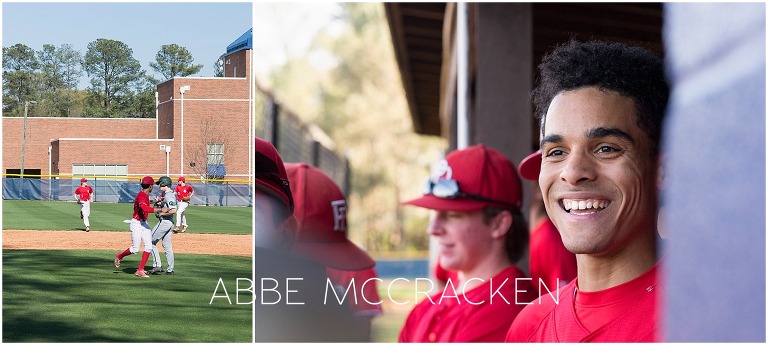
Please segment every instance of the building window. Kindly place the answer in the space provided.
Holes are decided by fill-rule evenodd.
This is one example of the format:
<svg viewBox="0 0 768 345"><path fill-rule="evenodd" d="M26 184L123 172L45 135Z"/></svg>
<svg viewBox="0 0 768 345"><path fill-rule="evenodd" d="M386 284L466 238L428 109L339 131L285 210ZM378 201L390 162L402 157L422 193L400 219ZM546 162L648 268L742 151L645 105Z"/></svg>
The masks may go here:
<svg viewBox="0 0 768 345"><path fill-rule="evenodd" d="M127 164L72 164L72 176L128 176L128 171Z"/></svg>
<svg viewBox="0 0 768 345"><path fill-rule="evenodd" d="M207 146L207 162L210 166L212 164L219 165L224 165L224 144L218 143L208 143Z"/></svg>

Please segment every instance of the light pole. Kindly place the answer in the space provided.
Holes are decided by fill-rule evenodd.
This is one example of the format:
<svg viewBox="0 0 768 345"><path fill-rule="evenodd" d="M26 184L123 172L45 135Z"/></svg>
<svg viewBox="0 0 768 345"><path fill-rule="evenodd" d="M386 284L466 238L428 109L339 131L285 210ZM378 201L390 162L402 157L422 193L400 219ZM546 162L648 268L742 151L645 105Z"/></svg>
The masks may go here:
<svg viewBox="0 0 768 345"><path fill-rule="evenodd" d="M26 131L27 117L29 104L37 104L37 101L25 101L25 107L23 121L22 147L20 176L23 180L24 176L25 151L26 143Z"/></svg>
<svg viewBox="0 0 768 345"><path fill-rule="evenodd" d="M169 171L169 154L171 150L171 146L169 145L160 145L160 149L165 151L166 155L166 176L170 176Z"/></svg>
<svg viewBox="0 0 768 345"><path fill-rule="evenodd" d="M181 150L181 164L180 175L184 176L184 118L184 93L192 88L186 84L185 86L181 86L179 90L181 94Z"/></svg>

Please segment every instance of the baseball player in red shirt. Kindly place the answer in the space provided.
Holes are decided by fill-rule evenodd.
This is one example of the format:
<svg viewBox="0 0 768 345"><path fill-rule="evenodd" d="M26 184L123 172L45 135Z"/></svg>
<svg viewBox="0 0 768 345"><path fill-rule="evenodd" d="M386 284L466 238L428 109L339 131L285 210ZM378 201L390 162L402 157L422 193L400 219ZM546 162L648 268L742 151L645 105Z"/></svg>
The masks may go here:
<svg viewBox="0 0 768 345"><path fill-rule="evenodd" d="M186 210L189 205L191 198L194 194L194 190L190 185L186 184L186 180L184 176L179 176L174 192L176 194L176 198L178 202L177 215L174 231L174 233L179 233L179 226L183 226L181 232L186 232L188 226L186 216Z"/></svg>
<svg viewBox="0 0 768 345"><path fill-rule="evenodd" d="M142 278L149 278L148 272L144 270L145 265L150 255L152 249L151 236L151 230L147 222L148 215L163 210L152 206L149 196L153 188L155 182L153 178L149 176L144 176L140 183L142 189L137 195L134 202L134 210L130 225L131 236L132 244L125 251L117 253L114 262L115 267L119 268L124 257L138 252L142 241L144 244L144 251L135 275Z"/></svg>
<svg viewBox="0 0 768 345"><path fill-rule="evenodd" d="M93 191L92 187L88 186L86 177L80 180L80 186L76 188L74 194L75 198L80 206L80 217L84 222L86 232L90 232L90 224L89 220L90 212L90 205L93 198Z"/></svg>
<svg viewBox="0 0 768 345"><path fill-rule="evenodd" d="M521 183L514 166L504 155L481 144L450 153L426 182L423 196L404 203L429 209L433 212L427 232L438 241L440 262L445 269L458 272L458 280L449 282L444 289L422 300L410 313L399 335L399 342L501 342L515 317L536 296L529 279L514 265L522 256L528 241L528 228L520 210L522 199Z"/></svg>
<svg viewBox="0 0 768 345"><path fill-rule="evenodd" d="M661 59L647 49L616 43L595 41L585 42L571 41L554 49L540 64L540 83L533 92L536 115L540 121L541 139L541 160L538 180L548 215L559 231L564 245L577 259L577 278L559 290L559 300L543 295L522 311L509 330L506 342L653 342L659 340L660 323L659 308L663 285L660 281L656 245L658 241L656 215L658 195L659 139L669 92Z"/></svg>
<svg viewBox="0 0 768 345"><path fill-rule="evenodd" d="M295 205L294 213L298 226L293 243L294 252L321 264L326 267L326 274L337 292L336 296L347 296L344 301L361 321L361 326L365 328L364 333L370 340L370 327L372 318L382 313L381 300L376 289L376 273L374 269L375 262L367 253L347 239L347 204L345 196L335 182L321 170L305 163L284 163ZM339 300L333 296L329 296L330 303L335 303ZM355 290L345 293L353 285Z"/></svg>

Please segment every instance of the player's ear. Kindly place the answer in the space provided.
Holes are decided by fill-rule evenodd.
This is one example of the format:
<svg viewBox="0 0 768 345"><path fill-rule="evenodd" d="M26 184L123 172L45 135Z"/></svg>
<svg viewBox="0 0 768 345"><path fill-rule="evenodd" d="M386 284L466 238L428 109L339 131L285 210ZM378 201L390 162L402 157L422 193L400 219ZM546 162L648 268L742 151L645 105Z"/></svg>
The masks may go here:
<svg viewBox="0 0 768 345"><path fill-rule="evenodd" d="M490 219L490 226L492 230L491 235L494 239L504 238L509 230L513 222L513 218L510 212L505 210Z"/></svg>

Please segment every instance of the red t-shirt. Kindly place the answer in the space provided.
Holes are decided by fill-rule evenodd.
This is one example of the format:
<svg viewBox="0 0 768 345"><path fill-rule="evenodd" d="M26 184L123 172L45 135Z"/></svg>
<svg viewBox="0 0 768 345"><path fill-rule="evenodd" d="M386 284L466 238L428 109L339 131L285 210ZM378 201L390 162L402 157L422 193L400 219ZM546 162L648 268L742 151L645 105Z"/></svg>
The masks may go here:
<svg viewBox="0 0 768 345"><path fill-rule="evenodd" d="M530 282L521 271L514 266L510 266L492 278L463 294L455 292L452 284L421 301L410 313L399 336L399 342L501 342L515 317L536 295ZM516 282L515 278L526 278Z"/></svg>
<svg viewBox="0 0 768 345"><path fill-rule="evenodd" d="M523 310L510 328L505 340L508 342L659 342L660 318L661 310L657 307L663 287L658 276L659 263L632 281L607 289L594 292L577 292L578 278L559 290L559 304L550 295L544 295Z"/></svg>
<svg viewBox="0 0 768 345"><path fill-rule="evenodd" d="M190 196L193 191L193 189L188 183L183 186L179 184L175 187L174 192L175 192L177 196L177 200L182 201L183 197Z"/></svg>
<svg viewBox="0 0 768 345"><path fill-rule="evenodd" d="M147 219L147 215L154 212L154 207L150 206L150 202L149 197L142 189L137 195L134 202L134 209L133 218L143 222Z"/></svg>
<svg viewBox="0 0 768 345"><path fill-rule="evenodd" d="M576 278L577 272L576 258L574 254L568 251L563 244L562 239L555 225L547 218L530 234L529 261L532 283L537 290L545 294L547 293L547 289L553 293L560 288ZM540 286L539 278L547 287Z"/></svg>
<svg viewBox="0 0 768 345"><path fill-rule="evenodd" d="M80 200L82 201L86 201L90 200L90 196L92 192L93 194L93 189L89 186L80 186L76 188L75 193L77 195L78 195Z"/></svg>
<svg viewBox="0 0 768 345"><path fill-rule="evenodd" d="M345 292L354 278L355 285L355 296L346 296L347 303L356 316L374 316L382 314L381 299L376 288L377 280L371 280L378 277L374 268L356 271L344 271L335 269L328 267L325 273L334 285L340 285ZM337 295L342 296L343 292Z"/></svg>

